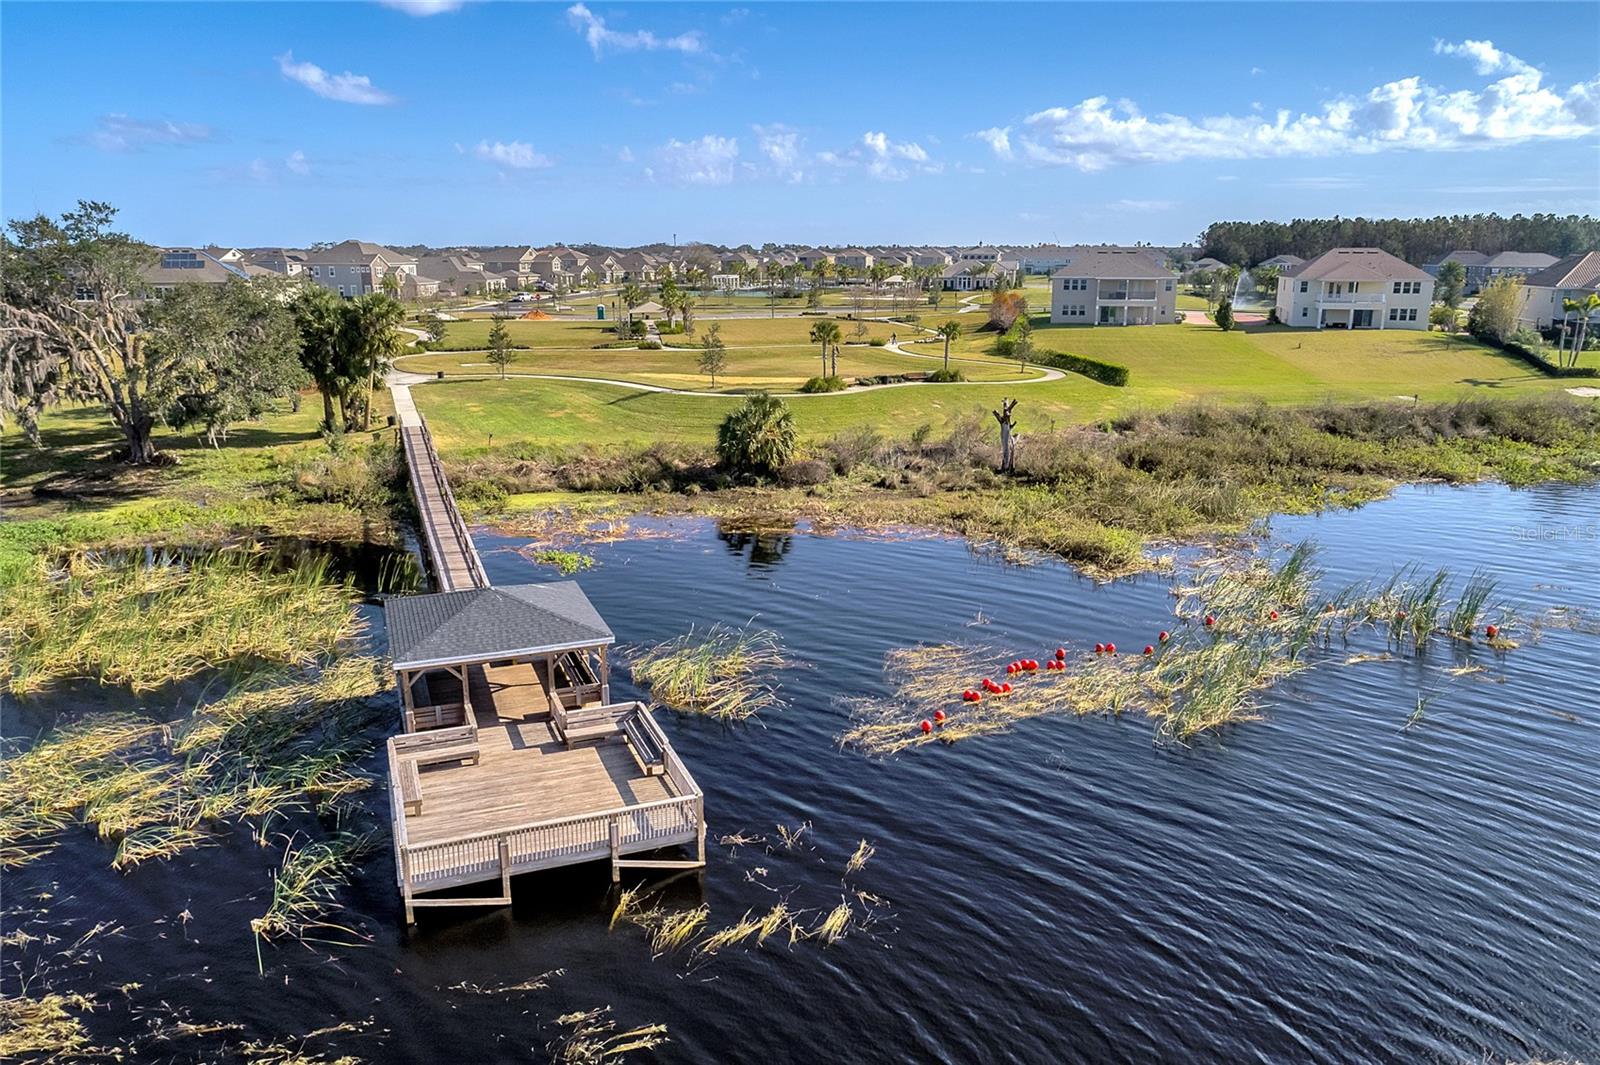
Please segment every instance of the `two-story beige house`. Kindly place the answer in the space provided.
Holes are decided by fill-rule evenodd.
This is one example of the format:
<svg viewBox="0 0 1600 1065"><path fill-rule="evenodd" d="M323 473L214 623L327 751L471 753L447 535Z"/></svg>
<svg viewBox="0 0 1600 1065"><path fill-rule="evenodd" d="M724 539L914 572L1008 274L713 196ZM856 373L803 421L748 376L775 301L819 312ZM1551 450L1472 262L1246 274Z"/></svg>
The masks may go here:
<svg viewBox="0 0 1600 1065"><path fill-rule="evenodd" d="M406 287L406 275L416 276L417 272L417 259L377 244L362 241L348 240L321 250L308 253L305 260L304 273L315 283L349 298L384 289L384 277L392 273L396 275L396 284L402 292Z"/></svg>
<svg viewBox="0 0 1600 1065"><path fill-rule="evenodd" d="M1558 326L1565 321L1576 324L1577 318L1564 310L1565 300L1583 301L1590 294L1600 293L1600 251L1571 255L1525 278L1518 324L1540 329ZM1591 317L1591 327L1600 326L1600 310Z"/></svg>
<svg viewBox="0 0 1600 1065"><path fill-rule="evenodd" d="M1279 276L1275 307L1279 323L1296 328L1399 329L1428 330L1435 281L1429 274L1378 248L1335 248Z"/></svg>
<svg viewBox="0 0 1600 1065"><path fill-rule="evenodd" d="M1166 266L1161 253L1149 249L1110 247L1065 248L1068 262L1051 274L1051 324L1110 325L1149 325L1176 322L1176 274Z"/></svg>
<svg viewBox="0 0 1600 1065"><path fill-rule="evenodd" d="M540 279L533 262L539 254L536 248L528 246L508 246L489 249L482 254L484 268L489 272L504 276L508 287L520 289L530 287Z"/></svg>

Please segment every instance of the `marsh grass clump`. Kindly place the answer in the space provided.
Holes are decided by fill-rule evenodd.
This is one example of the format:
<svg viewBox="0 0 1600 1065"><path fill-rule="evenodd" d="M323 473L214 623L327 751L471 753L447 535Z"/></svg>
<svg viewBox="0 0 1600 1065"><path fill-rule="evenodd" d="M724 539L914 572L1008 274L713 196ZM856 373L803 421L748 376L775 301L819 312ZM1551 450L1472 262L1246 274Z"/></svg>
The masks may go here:
<svg viewBox="0 0 1600 1065"><path fill-rule="evenodd" d="M842 901L831 910L806 934L811 937L821 939L824 945L832 945L845 935L851 925L853 910L848 901Z"/></svg>
<svg viewBox="0 0 1600 1065"><path fill-rule="evenodd" d="M298 845L293 838L286 843L283 861L273 876L272 896L266 911L249 923L256 938L258 969L261 965L260 941L287 935L304 940L312 932L340 932L355 936L353 930L326 919L326 915L339 906L335 900L338 888L347 882L361 855L371 847L370 837L347 834L328 840L309 841Z"/></svg>
<svg viewBox="0 0 1600 1065"><path fill-rule="evenodd" d="M86 677L142 693L233 660L305 665L330 654L361 630L350 585L332 580L325 556L308 557L285 569L267 568L252 552L222 550L189 558L171 554L107 558L74 551L53 570L42 557L36 560L37 579L10 584L0 591L0 677L13 694L33 692L62 677Z"/></svg>
<svg viewBox="0 0 1600 1065"><path fill-rule="evenodd" d="M1480 570L1470 576L1452 608L1446 627L1449 634L1458 638L1471 639L1478 630L1487 610L1497 585L1495 580Z"/></svg>
<svg viewBox="0 0 1600 1065"><path fill-rule="evenodd" d="M24 994L9 994L0 998L0 1060L14 1061L25 1055L40 1055L49 1060L58 1060L99 1055L105 1052L92 1048L88 1032L77 1014L93 1011L94 1000L80 994L52 993L34 997Z"/></svg>
<svg viewBox="0 0 1600 1065"><path fill-rule="evenodd" d="M635 1052L652 1050L667 1042L667 1027L662 1024L645 1025L618 1032L616 1022L609 1017L611 1006L597 1009L568 1013L557 1018L556 1023L569 1030L547 1044L546 1048L556 1065L597 1065L618 1060Z"/></svg>
<svg viewBox="0 0 1600 1065"><path fill-rule="evenodd" d="M29 749L8 755L0 768L0 866L18 866L48 851L61 831L77 822L92 826L100 838L118 842L112 865L124 868L200 845L210 837L210 824L238 817L265 818L314 806L325 809L370 784L353 766L372 749L368 731L382 712L371 699L388 686L388 674L374 657L342 658L320 673L269 671L259 674L175 724L164 725L127 712L91 716L46 736Z"/></svg>
<svg viewBox="0 0 1600 1065"><path fill-rule="evenodd" d="M847 861L844 874L849 875L860 871L875 854L875 848L862 838L855 850Z"/></svg>
<svg viewBox="0 0 1600 1065"><path fill-rule="evenodd" d="M534 552L531 556L532 560L539 564L552 566L563 575L572 575L593 567L597 562L593 556L575 551L555 549L547 549Z"/></svg>
<svg viewBox="0 0 1600 1065"><path fill-rule="evenodd" d="M630 663L634 678L658 701L675 710L713 717L725 721L741 721L777 704L776 692L762 677L785 664L776 634L766 630L735 630L716 625L702 634L692 632L636 653Z"/></svg>

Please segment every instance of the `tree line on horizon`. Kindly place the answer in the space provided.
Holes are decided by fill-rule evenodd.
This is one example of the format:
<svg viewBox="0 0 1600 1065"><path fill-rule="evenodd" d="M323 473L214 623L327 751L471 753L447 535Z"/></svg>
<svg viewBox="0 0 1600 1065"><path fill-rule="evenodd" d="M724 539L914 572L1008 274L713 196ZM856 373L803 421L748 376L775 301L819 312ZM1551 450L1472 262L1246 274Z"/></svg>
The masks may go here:
<svg viewBox="0 0 1600 1065"><path fill-rule="evenodd" d="M1543 252L1558 257L1600 249L1600 218L1591 215L1519 214L1508 217L1490 213L1410 219L1377 219L1355 218L1297 219L1287 222L1265 221L1225 221L1212 223L1199 237L1200 255L1238 266L1250 266L1279 254L1292 254L1308 260L1336 247L1378 247L1414 264L1434 263L1453 250L1475 250L1490 255L1505 251Z"/></svg>

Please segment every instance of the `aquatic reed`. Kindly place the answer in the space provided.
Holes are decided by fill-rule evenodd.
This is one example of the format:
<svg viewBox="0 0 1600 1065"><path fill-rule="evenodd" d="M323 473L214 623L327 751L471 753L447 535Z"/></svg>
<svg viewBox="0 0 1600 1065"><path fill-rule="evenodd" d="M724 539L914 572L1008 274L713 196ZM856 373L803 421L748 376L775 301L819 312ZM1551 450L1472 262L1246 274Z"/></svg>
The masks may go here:
<svg viewBox="0 0 1600 1065"><path fill-rule="evenodd" d="M775 826L779 841L783 848L787 850L793 850L812 827L810 820L798 824L792 828L781 824Z"/></svg>
<svg viewBox="0 0 1600 1065"><path fill-rule="evenodd" d="M850 926L853 910L848 902L841 901L813 928L807 934L811 937L821 939L825 945L831 945L846 934Z"/></svg>
<svg viewBox="0 0 1600 1065"><path fill-rule="evenodd" d="M303 939L311 932L322 930L355 934L353 930L326 920L325 915L338 907L335 898L338 887L347 882L363 852L370 847L371 841L365 836L343 834L331 840L306 842L297 846L293 838L286 843L283 861L273 876L272 896L265 913L249 922L255 935L259 970L261 966L261 941L285 935Z"/></svg>
<svg viewBox="0 0 1600 1065"><path fill-rule="evenodd" d="M1480 570L1470 576L1452 608L1446 630L1457 638L1471 639L1476 633L1496 587L1496 581Z"/></svg>
<svg viewBox="0 0 1600 1065"><path fill-rule="evenodd" d="M37 691L55 679L80 676L145 692L216 666L238 660L305 665L331 653L361 629L349 583L332 580L325 556L306 557L287 569L269 568L250 550L222 550L190 557L168 553L105 558L85 551L69 554L55 570L38 558L36 579L14 583L0 590L0 682L17 694Z"/></svg>
<svg viewBox="0 0 1600 1065"><path fill-rule="evenodd" d="M875 853L875 848L862 838L855 850L846 863L845 874L849 875L861 870Z"/></svg>
<svg viewBox="0 0 1600 1065"><path fill-rule="evenodd" d="M47 1061L104 1054L91 1046L88 1032L77 1014L92 1011L95 1006L94 1000L81 994L48 993L35 997L23 993L0 996L0 1060L17 1060L24 1055L39 1055Z"/></svg>
<svg viewBox="0 0 1600 1065"><path fill-rule="evenodd" d="M667 1027L662 1024L644 1025L618 1032L616 1022L609 1017L611 1006L596 1009L572 1012L558 1017L555 1022L571 1030L549 1042L546 1048L556 1065L602 1065L638 1051L651 1050L667 1042Z"/></svg>
<svg viewBox="0 0 1600 1065"><path fill-rule="evenodd" d="M370 726L386 711L371 700L389 684L388 674L376 658L342 658L322 672L266 671L200 707L186 720L167 726L127 713L97 714L67 726L0 764L0 866L19 866L51 848L54 836L77 820L93 826L100 838L118 842L113 865L120 868L171 855L205 841L208 824L236 817L265 817L313 805L325 807L369 785L369 778L354 772L354 765L371 750Z"/></svg>
<svg viewBox="0 0 1600 1065"><path fill-rule="evenodd" d="M762 678L785 664L776 634L765 630L734 630L718 625L701 634L693 631L635 654L630 663L634 679L648 689L654 699L678 711L701 714L725 721L745 720L777 703L776 691Z"/></svg>

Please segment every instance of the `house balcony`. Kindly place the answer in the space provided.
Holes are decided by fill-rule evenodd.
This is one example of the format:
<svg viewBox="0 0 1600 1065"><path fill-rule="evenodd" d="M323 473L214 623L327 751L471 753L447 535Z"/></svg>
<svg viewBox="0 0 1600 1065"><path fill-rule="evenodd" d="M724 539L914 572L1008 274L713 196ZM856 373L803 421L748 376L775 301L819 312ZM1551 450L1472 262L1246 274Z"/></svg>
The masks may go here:
<svg viewBox="0 0 1600 1065"><path fill-rule="evenodd" d="M1136 290L1117 290L1113 291L1102 291L1097 297L1100 302L1108 302L1134 304L1153 304L1157 302L1157 294L1153 292L1144 292Z"/></svg>
<svg viewBox="0 0 1600 1065"><path fill-rule="evenodd" d="M1386 305L1386 295L1382 293L1369 294L1365 293L1356 294L1329 295L1319 296L1316 301L1319 307L1343 308L1354 307L1378 307Z"/></svg>

